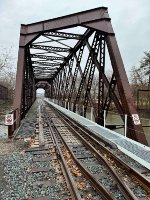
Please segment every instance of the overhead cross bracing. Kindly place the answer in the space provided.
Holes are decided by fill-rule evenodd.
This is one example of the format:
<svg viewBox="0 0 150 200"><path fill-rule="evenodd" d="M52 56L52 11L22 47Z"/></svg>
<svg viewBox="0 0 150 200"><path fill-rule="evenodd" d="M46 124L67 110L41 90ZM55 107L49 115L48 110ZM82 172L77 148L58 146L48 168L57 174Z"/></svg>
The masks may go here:
<svg viewBox="0 0 150 200"><path fill-rule="evenodd" d="M21 27L18 61L15 98L14 103L14 108L19 108L19 120L24 117L24 116L33 103L36 97L35 94L36 89L40 87L40 81L45 82L47 88L46 91L46 96L57 100L58 104L70 108L75 112L79 110L82 115L86 117L90 107L93 108L94 118L96 122L102 125L104 124L104 111L106 111L106 116L112 108L117 110L124 122L124 115L127 114L128 118L129 129L127 135L131 138L145 144L147 143L145 138L141 124L136 124L131 116L137 113L125 70L115 36L108 13L107 8L103 7L98 8L57 18L31 24L23 25ZM111 73L107 75L107 69L111 68ZM107 62L109 59L109 65Z"/></svg>
<svg viewBox="0 0 150 200"><path fill-rule="evenodd" d="M59 67L64 63L66 58L73 48L77 41L81 39L81 35L71 33L59 32L54 32L50 31L52 32L47 32L45 33L34 42L30 47L31 56L32 66L34 70L34 74L36 79L40 77L45 78L53 78ZM73 46L68 46L71 45Z"/></svg>

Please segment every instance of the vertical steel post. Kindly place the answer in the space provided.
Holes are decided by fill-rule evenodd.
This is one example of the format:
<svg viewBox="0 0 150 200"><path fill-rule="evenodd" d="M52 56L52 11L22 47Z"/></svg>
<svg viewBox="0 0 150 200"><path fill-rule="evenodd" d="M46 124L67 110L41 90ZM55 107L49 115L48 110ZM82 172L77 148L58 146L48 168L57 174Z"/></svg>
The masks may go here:
<svg viewBox="0 0 150 200"><path fill-rule="evenodd" d="M25 47L24 45L25 37L22 33L26 30L23 29L25 28L22 24L21 28L21 32L19 46L18 58L17 69L16 79L15 96L13 105L14 109L19 109L19 112L17 112L17 117L16 115L17 120L16 124L16 128L19 127L21 118L22 102L23 89L24 77L25 61Z"/></svg>
<svg viewBox="0 0 150 200"><path fill-rule="evenodd" d="M109 35L106 37L106 41L113 69L114 73L117 83L118 90L120 94L120 98L122 103L122 106L124 110L124 113L126 113L131 116L133 115L131 114L137 114L137 111L135 107L133 98L131 90L126 73L122 59L120 53L115 36L116 35ZM148 144L146 140L146 138L144 134L143 129L141 124L139 125L134 124L134 122L132 118L128 118L128 125L130 125L130 131L127 132L127 137L140 142L143 144L147 145Z"/></svg>
<svg viewBox="0 0 150 200"><path fill-rule="evenodd" d="M124 130L124 136L127 137L127 114L125 114L124 127L125 125Z"/></svg>
<svg viewBox="0 0 150 200"><path fill-rule="evenodd" d="M86 113L84 113L84 104L82 107L82 116L86 117Z"/></svg>
<svg viewBox="0 0 150 200"><path fill-rule="evenodd" d="M103 112L104 96L104 82L102 76L103 72L104 74L105 66L105 36L101 36L100 49L100 61L99 65L100 63L99 75L98 90L98 98L97 117L96 122L101 125L104 126L103 116Z"/></svg>
<svg viewBox="0 0 150 200"><path fill-rule="evenodd" d="M65 110L66 108L66 100L65 102Z"/></svg>
<svg viewBox="0 0 150 200"><path fill-rule="evenodd" d="M91 122L93 119L93 107L91 107Z"/></svg>
<svg viewBox="0 0 150 200"><path fill-rule="evenodd" d="M76 104L76 111L75 111L78 115L78 104Z"/></svg>
<svg viewBox="0 0 150 200"><path fill-rule="evenodd" d="M106 127L106 110L104 110L104 127Z"/></svg>

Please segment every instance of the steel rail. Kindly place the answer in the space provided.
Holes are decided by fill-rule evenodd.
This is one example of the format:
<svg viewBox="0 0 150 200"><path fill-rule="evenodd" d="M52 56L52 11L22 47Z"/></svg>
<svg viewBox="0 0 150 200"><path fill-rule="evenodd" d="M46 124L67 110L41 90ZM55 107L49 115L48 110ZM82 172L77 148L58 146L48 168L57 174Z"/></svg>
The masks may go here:
<svg viewBox="0 0 150 200"><path fill-rule="evenodd" d="M71 119L63 113L61 111L57 110L63 117L69 121L69 125L70 124L76 129L80 129L80 133L87 137L88 137L88 139L92 141L92 143L94 142L97 149L98 150L100 150L109 155L114 161L118 163L119 166L124 169L127 170L128 173L142 184L142 185L146 190L150 190L150 181L136 170L132 167L128 165L122 160L116 156L113 152L110 151L99 142L100 141L104 143L108 146L115 148L113 146L105 140L101 139L100 137L93 133L88 129L80 124ZM99 141L97 141L98 139Z"/></svg>
<svg viewBox="0 0 150 200"><path fill-rule="evenodd" d="M96 189L101 196L103 196L104 200L115 200L111 194L107 192L107 190L93 177L91 173L86 170L85 169L85 168L77 158L75 157L70 148L67 144L64 139L59 132L56 127L55 125L55 129L59 135L62 140L62 141L69 151L74 160L88 179L89 179L90 176L90 180L92 183L96 188ZM57 139L54 133L53 132L50 122L48 122L50 129L56 145L59 153L60 154L62 159L63 159L63 154L57 141ZM63 164L65 165L65 169L68 173L69 175L70 173L64 160ZM77 187L75 186L72 188L75 190L75 194L78 198L78 196L77 192L75 188ZM73 183L74 181L72 180L71 178L72 181ZM71 177L71 175L69 176Z"/></svg>
<svg viewBox="0 0 150 200"><path fill-rule="evenodd" d="M106 146L110 146L112 148L116 148L115 145L110 144L107 140L104 139L104 140L100 137L92 132L88 129L80 124L81 123L74 121L76 120L71 119L63 113L57 109L56 108L57 112L61 113L61 114L68 120L71 127L75 127L76 130L78 130L80 126L80 133L81 131L83 135L87 137L91 140L92 140L92 143L95 142L95 147L96 145L97 150L101 150L104 153L108 154L110 158L114 159L115 163L117 163L121 168L126 170L128 174L135 179L141 184L144 189L149 191L150 189L150 181L144 176L132 167L128 165L122 160L115 155L115 154L110 151L99 142L100 141L104 143ZM98 139L99 141L97 141Z"/></svg>
<svg viewBox="0 0 150 200"><path fill-rule="evenodd" d="M126 199L135 200L137 199L130 189L124 184L123 183L122 178L121 180L112 168L111 167L111 171L109 165L109 164L103 156L101 159L101 155L90 145L90 149L92 149L92 150L96 155L105 165L109 170L111 174L115 179L118 184L119 184L120 188L120 189L124 195ZM59 131L56 126L55 129L56 129L58 134L59 134L63 141L63 142L69 151L76 162L88 177L90 176L90 178L94 184L98 185L98 189L99 187L99 182L97 182L93 176L86 170L85 169L85 168L77 158L75 157L70 148L65 141L63 137L59 132ZM88 145L86 140L82 137L80 137L80 138L89 149L89 143ZM67 123L67 127L69 124L66 122L65 124ZM73 132L76 132L74 129ZM103 193L104 195L104 190ZM110 195L109 198L110 200Z"/></svg>
<svg viewBox="0 0 150 200"><path fill-rule="evenodd" d="M63 155L60 148L56 137L54 133L48 118L49 118L47 114L45 113L47 116L46 115L47 122L49 126L49 132L51 133L52 139L54 143L56 149L60 159L61 159L61 162L60 162L63 166L65 172L65 176L66 174L68 181L69 179L69 184L66 185L72 186L71 187L71 191L73 194L73 199L78 200L82 200L77 189L74 181L68 168Z"/></svg>
<svg viewBox="0 0 150 200"><path fill-rule="evenodd" d="M68 126L70 130L80 138L86 147L88 147L95 155L100 162L102 162L109 171L111 175L115 180L118 184L120 190L123 194L125 198L125 199L130 200L138 200L138 199L133 193L130 189L124 182L120 176L119 178L119 176L115 170L111 167L106 159L86 140L73 128L71 126L68 122L64 121L66 120L60 116L61 120L63 120L64 123ZM70 152L72 150L68 147L66 147L69 149ZM79 161L77 161L81 164L79 165L82 165ZM64 137L62 136L61 136L62 138ZM72 155L73 157L73 152ZM66 144L67 146L67 143Z"/></svg>
<svg viewBox="0 0 150 200"><path fill-rule="evenodd" d="M71 149L66 142L63 137L59 132L56 126L55 125L55 129L61 138L66 148L67 148L73 159L79 167L84 174L94 186L99 194L105 199L103 200L115 200L113 196L101 185L89 171L84 168L86 167L82 164L81 163L74 155Z"/></svg>
<svg viewBox="0 0 150 200"><path fill-rule="evenodd" d="M58 144L57 140L55 136L52 128L50 122L49 124L48 116L46 116L48 127L47 126L49 133L49 135L51 135L52 140L54 148L56 149L58 157L60 161L59 163L60 163L62 167L61 168L62 171L65 178L65 180L71 194L73 200L82 200L77 189L74 181L68 168L62 153ZM39 117L39 121L41 117L41 112L39 109L40 116Z"/></svg>

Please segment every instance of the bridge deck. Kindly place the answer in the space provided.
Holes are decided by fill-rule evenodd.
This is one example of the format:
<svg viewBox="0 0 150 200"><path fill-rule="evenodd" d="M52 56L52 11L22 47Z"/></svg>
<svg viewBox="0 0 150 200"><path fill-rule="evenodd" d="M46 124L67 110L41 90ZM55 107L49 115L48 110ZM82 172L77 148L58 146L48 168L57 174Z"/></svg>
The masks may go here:
<svg viewBox="0 0 150 200"><path fill-rule="evenodd" d="M119 149L124 153L145 167L149 169L150 169L150 147L145 146L122 135L113 131L103 127L90 120L87 119L77 114L58 105L45 98L46 103L47 102L56 108L76 121L96 134L113 143L117 145L118 149ZM36 115L36 109L34 109L38 107L38 102L36 101L31 108L28 113L26 117L23 121L21 125L21 126L17 132L16 136L17 138L24 137L26 138L31 136L34 135L35 131Z"/></svg>

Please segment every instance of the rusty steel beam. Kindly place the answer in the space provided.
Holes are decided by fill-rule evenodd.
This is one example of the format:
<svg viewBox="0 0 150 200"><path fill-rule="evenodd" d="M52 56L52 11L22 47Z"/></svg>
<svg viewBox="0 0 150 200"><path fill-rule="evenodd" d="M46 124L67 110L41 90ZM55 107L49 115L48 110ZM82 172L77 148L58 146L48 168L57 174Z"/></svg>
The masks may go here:
<svg viewBox="0 0 150 200"><path fill-rule="evenodd" d="M93 80L96 66L94 66L96 65L92 62L89 72L88 78L86 86L86 91L84 99L84 104L83 102L84 107L84 111L83 116L86 117L86 113L88 105L89 100L88 96L90 93ZM99 53L99 52L102 48L101 47L102 43L103 45L102 41L104 40L104 36L99 34L96 31L95 37L93 41L95 44L95 46L94 47L90 47L89 52L90 50L91 58L94 56L96 56L97 57ZM97 115L99 114L99 110L97 108ZM94 52L91 51L93 48ZM100 106L97 107L100 108ZM101 57L101 54L100 55ZM105 56L104 57L105 59Z"/></svg>
<svg viewBox="0 0 150 200"><path fill-rule="evenodd" d="M100 79L102 79L106 87L110 92L111 97L113 100L120 114L124 113L123 112L122 106L120 102L117 97L117 96L114 91L110 86L110 84L108 78L107 78L105 73L104 72L104 68L103 64L104 66L103 62L104 62L103 60L101 64L97 59L96 56L93 56L92 59L96 66L98 70L100 75ZM94 54L94 50L92 49L91 48L88 42L87 43L88 49L93 52L91 53ZM100 105L101 108L97 108L100 110L102 109L102 105L101 107ZM100 82L99 83L100 85Z"/></svg>
<svg viewBox="0 0 150 200"><path fill-rule="evenodd" d="M96 110L92 99L90 93L91 86L94 74L95 69L95 65L92 60L92 56L97 57L99 50L99 43L100 41L99 34L96 33L94 38L93 40L92 47L88 46L89 50L89 54L85 68L83 74L81 69L80 67L81 78L82 76L81 80L76 97L74 104L73 111L74 109L74 113L76 109L76 105L77 105L82 94L83 87L85 89L85 93L83 107L84 105L84 111L83 115L86 116L86 112L88 104L89 101L91 105L94 109L94 117L96 117L97 109ZM89 75L88 82L87 79L87 75ZM87 40L86 43L87 44L88 44Z"/></svg>
<svg viewBox="0 0 150 200"><path fill-rule="evenodd" d="M46 81L40 81L34 85L36 86L34 87L38 88L42 85L46 85L50 86L50 84Z"/></svg>
<svg viewBox="0 0 150 200"><path fill-rule="evenodd" d="M49 68L45 67L47 68L41 67L35 67L37 68L33 68L33 70L35 73L38 72L43 72L41 71L48 72L56 72L57 70L58 69L53 69Z"/></svg>
<svg viewBox="0 0 150 200"><path fill-rule="evenodd" d="M49 31L51 32L46 32L42 35L57 37L59 37L67 39L74 39L78 40L82 38L80 37L83 35L68 33L58 31L60 32L55 31L57 32L53 32Z"/></svg>
<svg viewBox="0 0 150 200"><path fill-rule="evenodd" d="M138 114L135 106L133 97L126 73L124 66L119 49L117 43L116 39L114 35L108 35L106 38L106 42L107 44L110 57L114 73L116 79L117 85L119 91L123 109L124 109L124 114L127 114L131 116L129 118L128 116L128 125L130 126L131 130L129 131L127 136L146 145L147 145L147 141L143 131L142 124L136 125L131 117L134 114Z"/></svg>
<svg viewBox="0 0 150 200"><path fill-rule="evenodd" d="M68 48L56 47L51 46L37 45L31 45L30 48L35 49L45 50L49 52L51 51L53 52L57 51L55 52L69 52L72 50Z"/></svg>
<svg viewBox="0 0 150 200"><path fill-rule="evenodd" d="M62 72L61 70L60 74L60 78L58 88L58 96L57 101L58 99L58 106L61 98L62 93L61 88L61 86L63 81Z"/></svg>
<svg viewBox="0 0 150 200"><path fill-rule="evenodd" d="M112 92L114 93L116 86L116 81L113 73L110 81L109 84L109 86L108 91L106 97L104 101L105 101L103 104L103 109L101 109L106 111L106 116L107 116L109 109L111 103L113 98L112 97L111 91ZM122 108L122 111L120 111L121 116L124 118L124 116L122 116L123 110ZM124 119L123 120L124 122Z"/></svg>
<svg viewBox="0 0 150 200"><path fill-rule="evenodd" d="M49 71L53 70L51 71L57 71L58 68L57 67L45 66L40 65L42 66L38 65L40 66L35 65L37 66L32 65L34 66L32 66L33 70L39 69L38 70L42 69L40 70L51 70Z"/></svg>
<svg viewBox="0 0 150 200"><path fill-rule="evenodd" d="M83 38L79 41L78 42L67 57L66 58L64 62L62 63L60 68L59 68L57 73L56 73L54 78L55 78L61 69L65 66L75 53L79 50L82 45L84 45L86 40L91 36L94 31L92 30L87 30L82 37Z"/></svg>
<svg viewBox="0 0 150 200"><path fill-rule="evenodd" d="M105 37L104 34L101 38L100 49L100 60L99 58L100 66L101 70L99 70L99 77L98 92L98 107L97 120L96 118L97 123L102 124L100 125L104 126L104 106L103 108L104 104L104 81L102 77L102 74L106 73L105 72L105 48L106 50L105 45L106 47L105 42Z"/></svg>
<svg viewBox="0 0 150 200"><path fill-rule="evenodd" d="M84 49L84 45L83 47L82 45L80 49L77 57L75 54L76 61L76 65L73 77L70 88L70 91L68 97L68 102L71 103L71 100L73 92L75 92L75 84L76 82L79 69L79 68L81 61Z"/></svg>
<svg viewBox="0 0 150 200"><path fill-rule="evenodd" d="M68 92L68 88L70 81L72 70L74 61L74 57L72 57L72 58L68 64L69 66L68 74L67 75L66 82L64 90L64 95L63 100L65 100Z"/></svg>
<svg viewBox="0 0 150 200"><path fill-rule="evenodd" d="M45 75L47 73L49 74L49 72L51 72L51 74L54 74L53 71L50 71L48 70L46 71L45 69L44 72L42 70L36 70L36 71L34 71L34 74L40 74L41 72L42 74L44 73ZM42 72L43 72L43 73Z"/></svg>
<svg viewBox="0 0 150 200"><path fill-rule="evenodd" d="M32 64L39 64L45 66L50 66L55 67L53 66L58 66L62 63L54 63L44 62L32 61Z"/></svg>
<svg viewBox="0 0 150 200"><path fill-rule="evenodd" d="M31 54L31 58L39 58L47 60L59 60L64 61L64 58L60 57L51 56L41 55L35 54Z"/></svg>
<svg viewBox="0 0 150 200"><path fill-rule="evenodd" d="M35 76L34 81L35 79L35 85L42 81L44 81L50 84L52 84L53 80L50 78L41 78L43 77L36 78Z"/></svg>
<svg viewBox="0 0 150 200"><path fill-rule="evenodd" d="M52 31L60 30L62 28L69 28L73 27L80 26L86 27L98 30L103 32L104 33L114 34L112 27L107 25L109 23L110 19L108 13L108 11L106 7L100 7L94 9L85 11L62 17L52 19L35 23L24 25L26 24L22 24L21 27L21 34L22 36L26 36L24 42L23 41L22 46L24 45L30 44L43 33L45 32Z"/></svg>
<svg viewBox="0 0 150 200"><path fill-rule="evenodd" d="M19 49L18 56L17 71L16 78L15 95L14 99L13 106L15 110L18 109L17 116L16 115L17 120L16 124L16 128L18 128L20 124L21 116L22 99L23 91L24 74L25 62L25 48L21 47ZM20 40L24 39L21 36Z"/></svg>
<svg viewBox="0 0 150 200"><path fill-rule="evenodd" d="M26 32L26 34L35 34L41 32L45 32L51 30L59 30L61 29L75 27L79 25L83 25L83 26L93 21L94 22L98 20L109 19L110 19L108 13L107 8L105 7L100 7L98 8L97 8L81 12L65 16L52 19L35 23L34 23L26 25L23 25L27 27ZM106 31L109 32L109 30ZM106 25L107 27L107 24Z"/></svg>

